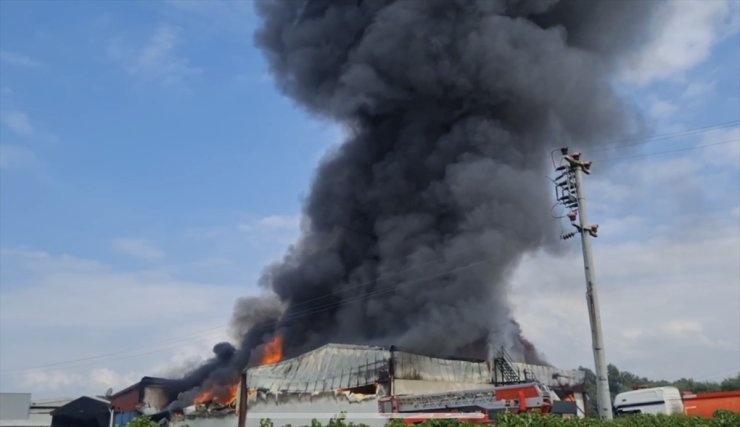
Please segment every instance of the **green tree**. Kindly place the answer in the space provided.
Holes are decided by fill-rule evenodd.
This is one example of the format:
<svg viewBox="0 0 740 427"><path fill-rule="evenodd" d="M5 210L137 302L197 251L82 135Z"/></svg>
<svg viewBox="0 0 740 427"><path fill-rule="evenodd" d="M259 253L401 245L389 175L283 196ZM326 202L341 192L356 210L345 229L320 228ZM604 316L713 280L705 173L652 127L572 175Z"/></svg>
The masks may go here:
<svg viewBox="0 0 740 427"><path fill-rule="evenodd" d="M703 381L697 381L691 378L682 378L670 384L678 388L682 391L691 391L697 393L702 393L707 392L718 391L721 389L720 384L715 382Z"/></svg>
<svg viewBox="0 0 740 427"><path fill-rule="evenodd" d="M608 369L609 383L612 400L617 394L635 389L639 387L650 387L673 386L683 392L688 391L699 393L718 391L740 390L740 373L734 377L727 378L720 383L709 381L697 381L691 378L682 378L673 382L662 380L652 380L645 377L641 377L628 371L620 371L615 365L609 364ZM589 398L587 409L588 416L595 416L597 413L596 401L594 397L596 396L596 378L594 372L587 368L579 367L580 370L585 372L585 379L586 391Z"/></svg>
<svg viewBox="0 0 740 427"><path fill-rule="evenodd" d="M598 414L598 410L596 398L596 377L593 371L587 368L579 367L578 369L584 372L585 376L585 381L587 400L586 412L589 417L594 417Z"/></svg>
<svg viewBox="0 0 740 427"><path fill-rule="evenodd" d="M720 385L721 390L724 391L740 390L740 372L735 377L731 377L724 380L722 382Z"/></svg>

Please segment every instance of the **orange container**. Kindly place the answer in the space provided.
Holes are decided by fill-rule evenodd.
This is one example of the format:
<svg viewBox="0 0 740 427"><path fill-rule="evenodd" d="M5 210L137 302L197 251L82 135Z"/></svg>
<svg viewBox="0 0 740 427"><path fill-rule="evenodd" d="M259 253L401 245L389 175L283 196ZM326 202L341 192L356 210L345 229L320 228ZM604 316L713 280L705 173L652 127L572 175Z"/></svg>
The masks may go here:
<svg viewBox="0 0 740 427"><path fill-rule="evenodd" d="M711 418L717 410L725 410L740 413L740 390L737 391L713 392L697 394L689 393L683 395L684 410L686 415L695 416L699 416Z"/></svg>

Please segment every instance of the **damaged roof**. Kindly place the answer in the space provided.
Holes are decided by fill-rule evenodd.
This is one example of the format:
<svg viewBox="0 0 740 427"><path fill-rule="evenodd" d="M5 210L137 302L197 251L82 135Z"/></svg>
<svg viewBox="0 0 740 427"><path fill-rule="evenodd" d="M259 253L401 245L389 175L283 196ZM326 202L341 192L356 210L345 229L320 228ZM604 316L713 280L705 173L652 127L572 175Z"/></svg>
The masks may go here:
<svg viewBox="0 0 740 427"><path fill-rule="evenodd" d="M393 351L392 355L395 378L416 380L463 383L480 384L491 384L491 373L488 363L481 361L439 358L398 351Z"/></svg>
<svg viewBox="0 0 740 427"><path fill-rule="evenodd" d="M253 390L260 389L277 392L313 393L332 392L341 388L353 388L387 381L392 372L395 379L403 379L484 384L489 384L491 378L489 366L486 362L436 358L404 352L385 347L337 344L329 344L296 357L273 364L260 366L247 369L247 387Z"/></svg>
<svg viewBox="0 0 740 427"><path fill-rule="evenodd" d="M109 398L114 399L135 389L143 388L147 387L170 388L170 387L177 388L180 384L179 380L168 379L164 378L154 377L145 376L138 382L110 395Z"/></svg>
<svg viewBox="0 0 740 427"><path fill-rule="evenodd" d="M269 365L264 365L247 369L247 386L251 389L264 389L274 392L317 393L334 391L340 388L351 388L376 383L387 378L391 352L384 347L335 344L328 344L293 358Z"/></svg>
<svg viewBox="0 0 740 427"><path fill-rule="evenodd" d="M273 364L254 367L246 369L246 379L248 390L264 390L273 393L303 393L314 394L331 392L383 382L387 382L391 375L396 379L473 384L492 384L492 373L490 365L486 361L440 358L415 354L397 350L393 347L335 344L328 344L293 358ZM570 386L584 383L585 373L577 370L562 370L553 367L515 363L515 368L522 372L526 371L543 383L554 387Z"/></svg>
<svg viewBox="0 0 740 427"><path fill-rule="evenodd" d="M550 366L528 364L514 362L513 366L521 372L529 372L540 382L550 387L572 387L585 384L585 371L581 370L566 370L560 369Z"/></svg>

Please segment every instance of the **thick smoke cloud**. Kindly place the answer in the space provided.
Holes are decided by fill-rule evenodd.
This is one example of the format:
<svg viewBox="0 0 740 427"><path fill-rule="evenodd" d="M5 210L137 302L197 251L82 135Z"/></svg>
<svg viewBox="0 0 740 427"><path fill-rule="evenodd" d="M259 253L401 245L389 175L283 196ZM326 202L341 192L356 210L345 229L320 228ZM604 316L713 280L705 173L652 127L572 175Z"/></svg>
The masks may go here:
<svg viewBox="0 0 740 427"><path fill-rule="evenodd" d="M480 0L298 0L256 2L263 24L255 36L279 89L312 114L340 123L347 131L346 141L320 164L304 208L306 223L303 235L280 262L266 269L261 284L279 299L283 311L264 316L262 327L255 328L254 307L238 307L234 322L246 338L230 364L243 367L255 346L277 333L284 334L288 357L329 342L390 344L421 353L486 357L487 345L506 347L522 360L536 360L536 349L522 337L507 300L507 278L524 254L544 246L555 236L549 212L551 190L547 180L550 148L565 144L582 147L596 141L620 136L634 127L638 120L613 89L612 79L621 55L641 40L655 2L630 1Z"/></svg>
<svg viewBox="0 0 740 427"><path fill-rule="evenodd" d="M525 252L539 248L554 236L548 209L550 189L546 181L548 148L569 142L580 146L619 135L635 120L612 88L611 77L619 55L639 39L651 2L410 0L406 1L291 1L261 2L256 5L265 22L257 35L279 88L310 112L342 123L351 133L343 145L321 164L304 210L309 226L299 242L291 248L284 260L267 271L263 282L288 305L278 326L296 353L330 341L393 344L425 353L454 354L473 350L487 339L529 357L507 301L507 277Z"/></svg>
<svg viewBox="0 0 740 427"><path fill-rule="evenodd" d="M198 367L181 378L172 382L169 388L175 391L177 398L169 406L168 411L178 411L192 403L195 398L205 390L211 390L214 396L218 398L229 396L230 391L229 387L223 387L233 384L237 381L242 370L248 365L253 350L260 347L264 338L273 334L282 310L281 304L272 297L263 297L259 298L244 298L237 301L234 316L232 321L235 335L241 337L240 349L237 349L229 343L224 342L216 344L213 349L214 356Z"/></svg>

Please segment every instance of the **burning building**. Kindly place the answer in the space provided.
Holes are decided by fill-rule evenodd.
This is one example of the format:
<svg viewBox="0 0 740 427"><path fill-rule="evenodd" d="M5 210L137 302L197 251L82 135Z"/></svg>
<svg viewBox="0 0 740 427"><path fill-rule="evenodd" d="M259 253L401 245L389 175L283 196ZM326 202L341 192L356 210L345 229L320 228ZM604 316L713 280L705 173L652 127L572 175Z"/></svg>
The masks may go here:
<svg viewBox="0 0 740 427"><path fill-rule="evenodd" d="M152 417L156 420L163 418L168 414L167 410L170 404L177 398L179 393L183 391L179 380L151 377L143 377L139 382L117 392L106 396L116 411L115 421L116 425L124 425L134 418L142 414Z"/></svg>
<svg viewBox="0 0 740 427"><path fill-rule="evenodd" d="M310 354L339 356L339 346L321 347L331 343L368 346L391 343L416 354L461 356L485 360L501 346L519 362L543 364L541 355L523 334L508 302L508 277L526 253L552 247L557 234L550 213L550 191L545 179L549 150L565 141L583 146L641 131L641 120L612 87L614 78L631 51L648 32L656 2L622 2L607 0L445 0L265 1L254 3L262 24L254 36L279 90L315 116L334 121L344 129L344 140L322 160L304 204L302 235L279 262L266 268L260 280L263 296L238 300L233 317L236 345L218 344L213 358L183 377L179 397L169 410L177 412L201 398L229 401L244 368L251 365L253 380L260 384L266 374L291 366L281 381L304 369L301 361L256 367L278 347L282 353L269 359L312 360ZM306 387L330 380L313 372L305 378ZM378 370L367 371L377 390L385 390ZM396 377L386 386L399 387L412 378ZM395 366L391 353L383 353L380 363ZM455 378L443 384L466 383L470 378ZM283 390L266 388L277 397ZM348 356L345 366L357 368ZM364 350L366 354L391 350Z"/></svg>
<svg viewBox="0 0 740 427"><path fill-rule="evenodd" d="M432 393L442 391L477 389L487 387L492 388L490 370L485 362L480 362L435 358L401 351L389 347L329 344L294 358L274 364L247 369L244 377L247 400L245 413L246 425L258 425L257 421L262 418L272 418L280 425L292 422L297 425L308 424L313 417L325 421L344 412L349 421L383 425L388 420L379 415L378 397L394 394L417 394L421 392Z"/></svg>
<svg viewBox="0 0 740 427"><path fill-rule="evenodd" d="M561 370L552 367L512 363L497 358L495 362L425 356L390 347L335 344L329 344L293 358L246 369L241 376L239 401L227 411L218 403L213 409L205 405L194 405L172 418L171 426L258 426L261 419L268 418L277 424L308 425L312 419L323 421L342 415L348 420L373 425L384 425L388 420L387 414L381 414L379 404L383 397L486 390L493 390L498 385L535 379L555 389L562 397L573 396L581 402L580 407L583 412L583 371ZM504 370L500 363L507 363Z"/></svg>

